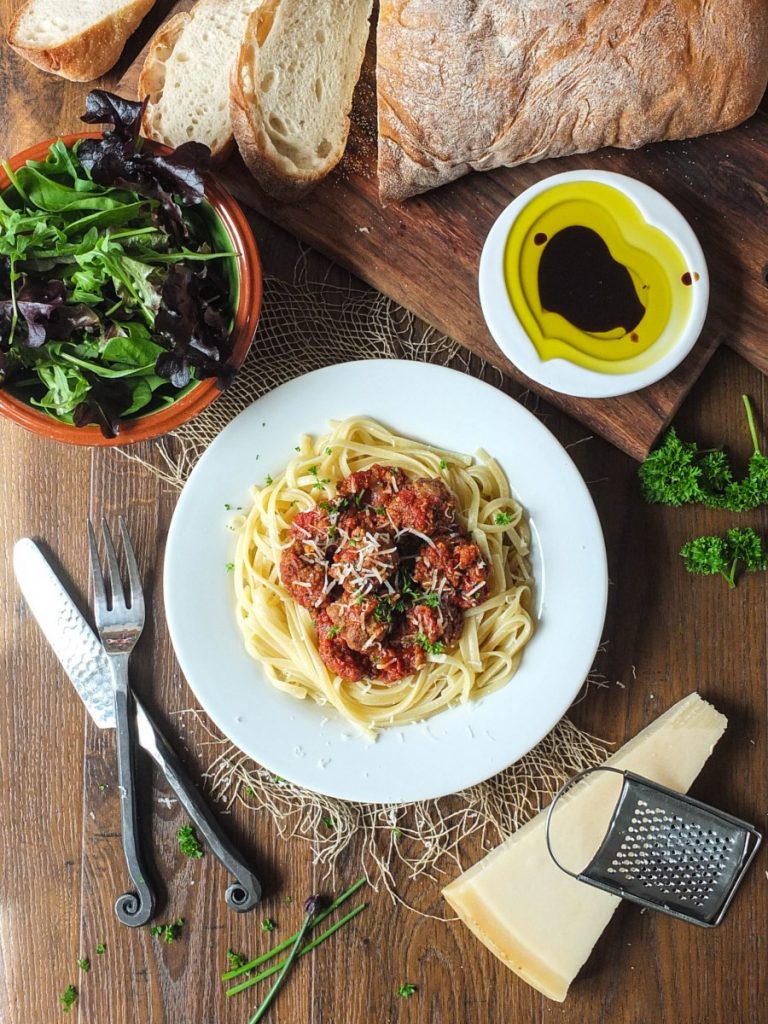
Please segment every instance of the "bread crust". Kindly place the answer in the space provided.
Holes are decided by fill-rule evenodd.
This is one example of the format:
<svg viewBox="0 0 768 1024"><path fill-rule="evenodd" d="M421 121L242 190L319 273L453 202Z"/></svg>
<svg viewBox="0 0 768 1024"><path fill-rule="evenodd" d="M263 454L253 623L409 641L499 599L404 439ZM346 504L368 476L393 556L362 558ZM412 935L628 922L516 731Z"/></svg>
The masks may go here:
<svg viewBox="0 0 768 1024"><path fill-rule="evenodd" d="M610 147L636 148L655 141L685 138L726 130L753 115L768 82L768 3L760 0L495 0L381 0L377 39L378 59L379 188L382 202L398 202L470 172Z"/></svg>
<svg viewBox="0 0 768 1024"><path fill-rule="evenodd" d="M250 16L238 58L233 66L230 82L230 113L235 141L245 165L263 190L276 199L286 202L296 202L309 192L325 174L309 173L289 175L271 156L269 140L263 125L263 113L257 91L249 86L249 69L255 55L253 42L257 37L261 11L257 10ZM329 169L341 158L340 153Z"/></svg>
<svg viewBox="0 0 768 1024"><path fill-rule="evenodd" d="M255 84L258 80L258 41L264 36L264 21L271 25L281 0L271 0L250 16L238 58L233 67L230 88L230 112L235 140L244 162L261 188L272 197L284 202L296 202L312 190L339 162L343 156L350 128L349 109L343 111L343 132L332 152L327 155L322 165L312 169L289 167L274 151L273 145L264 125L264 113Z"/></svg>
<svg viewBox="0 0 768 1024"><path fill-rule="evenodd" d="M113 15L107 17L90 28L74 36L65 43L54 47L31 47L22 43L19 37L20 21L33 0L29 0L15 15L8 29L7 41L16 52L40 69L72 81L90 81L101 76L111 69L118 60L128 40L145 16L154 5L155 0L133 0Z"/></svg>

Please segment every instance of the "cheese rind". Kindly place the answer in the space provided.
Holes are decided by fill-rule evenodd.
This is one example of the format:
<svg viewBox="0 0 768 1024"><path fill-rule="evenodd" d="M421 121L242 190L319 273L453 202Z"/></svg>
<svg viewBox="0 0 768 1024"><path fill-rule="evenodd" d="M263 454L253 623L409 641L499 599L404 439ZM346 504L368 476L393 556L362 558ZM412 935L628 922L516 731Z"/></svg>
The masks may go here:
<svg viewBox="0 0 768 1024"><path fill-rule="evenodd" d="M553 1000L564 1001L570 985L587 958L621 900L568 876L555 865L547 851L545 837L547 808L443 890L443 895L467 926L502 961L536 989ZM695 692L676 704L606 760L605 765L635 772L676 791L687 792L727 726L727 719ZM598 846L617 795L616 776L596 772L564 796L556 811L558 858L583 868Z"/></svg>

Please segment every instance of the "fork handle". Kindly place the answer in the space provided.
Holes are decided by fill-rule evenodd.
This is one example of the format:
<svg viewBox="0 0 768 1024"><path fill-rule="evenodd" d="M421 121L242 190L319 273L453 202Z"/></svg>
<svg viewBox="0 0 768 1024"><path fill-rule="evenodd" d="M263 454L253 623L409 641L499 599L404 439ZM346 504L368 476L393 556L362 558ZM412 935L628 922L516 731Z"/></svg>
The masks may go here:
<svg viewBox="0 0 768 1024"><path fill-rule="evenodd" d="M148 882L142 859L138 833L137 809L135 789L134 758L135 741L133 724L131 719L128 680L128 654L116 654L109 657L114 689L119 793L121 797L121 814L123 846L127 869L137 892L128 892L119 897L115 904L115 912L120 922L133 928L146 924L153 915L156 901L155 894Z"/></svg>

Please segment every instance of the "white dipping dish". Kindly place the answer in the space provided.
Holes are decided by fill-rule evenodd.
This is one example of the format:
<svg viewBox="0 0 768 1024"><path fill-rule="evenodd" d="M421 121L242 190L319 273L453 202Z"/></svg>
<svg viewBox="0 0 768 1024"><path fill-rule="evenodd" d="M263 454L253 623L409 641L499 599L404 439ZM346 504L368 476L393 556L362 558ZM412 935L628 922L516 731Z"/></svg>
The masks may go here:
<svg viewBox="0 0 768 1024"><path fill-rule="evenodd" d="M183 672L202 707L237 746L275 774L306 788L352 801L398 803L444 796L489 778L525 754L557 723L581 688L601 639L607 596L607 564L600 523L586 485L566 451L538 419L504 393L465 374L436 365L392 360L373 360L341 364L307 374L275 389L235 418L205 452L185 485L171 522L164 568L165 608L172 642ZM329 707L292 697L271 685L261 664L248 655L236 620L233 578L225 566L234 560L236 536L227 526L233 509L251 507L250 487L282 472L301 434L323 435L332 419L368 415L394 430L427 443L470 454L482 448L497 459L530 520L536 625L517 672L507 685L480 700L446 710L420 723L382 730L374 743Z"/></svg>
<svg viewBox="0 0 768 1024"><path fill-rule="evenodd" d="M704 326L709 300L709 276L703 251L691 227L675 206L651 187L628 176L597 170L582 170L553 175L523 191L499 216L488 235L481 256L479 272L479 294L484 317L495 342L512 363L531 380L555 392L586 398L606 398L631 393L658 381L677 367L693 348ZM507 239L517 217L535 197L558 186L578 181L602 183L622 193L632 201L648 224L661 230L676 244L691 272L700 275L693 290L690 314L677 340L660 357L644 368L624 373L605 373L583 367L563 358L542 359L516 313L509 297L504 268ZM647 352L652 353L655 346L666 347L663 335Z"/></svg>

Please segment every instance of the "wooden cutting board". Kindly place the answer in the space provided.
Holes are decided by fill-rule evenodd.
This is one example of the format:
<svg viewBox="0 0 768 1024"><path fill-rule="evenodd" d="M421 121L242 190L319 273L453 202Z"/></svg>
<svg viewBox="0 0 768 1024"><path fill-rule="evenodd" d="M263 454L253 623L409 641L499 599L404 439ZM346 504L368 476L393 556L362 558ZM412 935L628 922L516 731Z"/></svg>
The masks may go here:
<svg viewBox="0 0 768 1024"><path fill-rule="evenodd" d="M683 142L659 144L635 151L612 150L471 175L398 206L382 208L377 197L376 152L375 57L372 38L353 106L353 124L346 154L336 171L303 201L294 205L280 204L262 194L236 154L220 169L219 177L240 200L326 254L433 325L460 342L636 458L643 458L677 409L719 344L724 340L764 372L768 372L768 114L764 108L746 124L727 133ZM659 190L681 210L693 227L705 251L711 278L711 308L702 336L689 357L669 377L633 395L593 401L559 395L530 382L500 352L484 324L477 291L477 271L483 242L498 213L522 190L547 175L580 168L600 168L634 176ZM135 98L143 53L123 77L119 89L123 95ZM172 11L188 9L192 3L184 0L170 7Z"/></svg>

